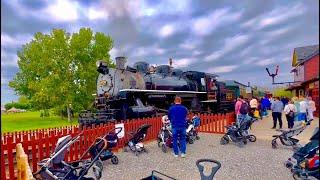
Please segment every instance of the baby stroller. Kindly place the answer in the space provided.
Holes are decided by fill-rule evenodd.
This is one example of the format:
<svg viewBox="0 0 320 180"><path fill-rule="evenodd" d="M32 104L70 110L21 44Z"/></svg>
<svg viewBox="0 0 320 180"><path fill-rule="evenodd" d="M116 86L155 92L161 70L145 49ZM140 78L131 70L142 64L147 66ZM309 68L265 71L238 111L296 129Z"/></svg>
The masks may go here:
<svg viewBox="0 0 320 180"><path fill-rule="evenodd" d="M161 147L162 150L165 154L167 151L168 147L171 148L173 147L172 134L171 128L170 121L169 121L167 116L163 116L162 121L163 126L162 127L158 135L157 142L158 143L158 147Z"/></svg>
<svg viewBox="0 0 320 180"><path fill-rule="evenodd" d="M221 167L221 163L215 160L207 159L199 159L198 161L197 159L196 166L197 166L200 173L200 176L201 180L213 180L213 178L216 173ZM154 170L153 169L151 176L144 178L140 180L163 180L163 178L173 180L177 180L177 179L167 175ZM204 174L204 169L205 169L202 163L212 163L213 165L211 169L211 173L208 176ZM161 179L159 176L159 175L162 177Z"/></svg>
<svg viewBox="0 0 320 180"><path fill-rule="evenodd" d="M111 149L117 146L118 138L118 134L122 131L122 127L117 127L107 133L104 137L104 140L105 138L107 142L107 146L102 153L101 152L100 159L103 161L111 159L112 164L118 164L119 161L117 156L111 151Z"/></svg>
<svg viewBox="0 0 320 180"><path fill-rule="evenodd" d="M140 152L147 152L147 150L145 148L143 143L142 142L146 136L147 134L148 129L152 126L148 124L144 124L134 133L132 132L128 134L131 136L131 137L127 143L126 144L126 148L125 146L124 151L128 151L128 148L135 153L135 154L137 157Z"/></svg>
<svg viewBox="0 0 320 180"><path fill-rule="evenodd" d="M280 141L283 145L288 146L292 146L295 148L293 149L299 148L298 144L299 140L292 137L295 136L296 136L303 132L310 124L310 122L304 123L306 122L302 122L300 125L292 129L286 130L276 130L282 133L279 135L273 135L274 138L271 143L272 144L272 148L276 149L278 146L277 139L280 139Z"/></svg>
<svg viewBox="0 0 320 180"><path fill-rule="evenodd" d="M316 178L319 179L319 172L320 174L319 165L319 134L319 128L317 127L314 132L314 133L310 139L310 142L296 151L291 158L289 158L285 164L287 168L291 169L292 174L293 172L293 177L296 179L307 179L311 176Z"/></svg>
<svg viewBox="0 0 320 180"><path fill-rule="evenodd" d="M192 120L190 122L189 120L187 124L186 135L186 139L189 144L193 144L195 140L199 140L201 138L198 135L198 129L197 129L200 125L200 118L197 116L193 116Z"/></svg>
<svg viewBox="0 0 320 180"><path fill-rule="evenodd" d="M89 148L82 156L78 161L71 163L66 163L64 160L65 155L71 145L78 141L82 133L81 133L73 138L69 135L59 138L54 152L50 157L42 160L38 164L41 168L37 172L33 174L36 179L65 179L69 180L84 179L94 179L90 178L83 177L88 174L88 170L92 167L96 179L100 179L102 174L103 165L100 159L101 154L107 146L107 141L102 138L97 138L93 144ZM83 159L89 153L92 159L87 160Z"/></svg>
<svg viewBox="0 0 320 180"><path fill-rule="evenodd" d="M243 147L243 145L247 144L247 140L249 140L251 142L255 142L256 140L256 136L249 133L249 129L253 123L259 119L248 116L243 120L239 122L241 123L227 126L225 126L227 130L226 134L221 138L220 143L222 145L228 144L231 141L236 143L239 147Z"/></svg>

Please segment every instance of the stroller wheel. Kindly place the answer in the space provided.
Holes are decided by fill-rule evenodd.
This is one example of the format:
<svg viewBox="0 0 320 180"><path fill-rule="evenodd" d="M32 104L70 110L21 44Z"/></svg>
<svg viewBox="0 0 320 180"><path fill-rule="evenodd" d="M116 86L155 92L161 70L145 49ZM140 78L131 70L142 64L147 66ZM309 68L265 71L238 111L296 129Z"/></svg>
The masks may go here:
<svg viewBox="0 0 320 180"><path fill-rule="evenodd" d="M255 142L256 140L256 136L253 135L249 135L248 141L249 140L251 142Z"/></svg>
<svg viewBox="0 0 320 180"><path fill-rule="evenodd" d="M272 140L272 141L271 145L272 143L272 148L275 149L277 148L277 144L275 140Z"/></svg>
<svg viewBox="0 0 320 180"><path fill-rule="evenodd" d="M194 142L193 138L190 137L188 140L189 145L190 144L193 144Z"/></svg>
<svg viewBox="0 0 320 180"><path fill-rule="evenodd" d="M157 143L158 147L161 147L161 142L158 138Z"/></svg>
<svg viewBox="0 0 320 180"><path fill-rule="evenodd" d="M165 154L167 151L167 146L164 144L162 144L161 149Z"/></svg>
<svg viewBox="0 0 320 180"><path fill-rule="evenodd" d="M229 140L227 136L225 135L221 138L220 143L222 145L224 145L229 143Z"/></svg>
<svg viewBox="0 0 320 180"><path fill-rule="evenodd" d="M96 161L94 166L93 167L93 171L96 178L96 179L100 179L102 176L103 165L102 161L98 160L99 161Z"/></svg>
<svg viewBox="0 0 320 180"><path fill-rule="evenodd" d="M113 156L111 159L112 164L117 165L119 162L118 158L116 157L118 156Z"/></svg>
<svg viewBox="0 0 320 180"><path fill-rule="evenodd" d="M135 151L135 155L138 156L139 154L139 152L137 151Z"/></svg>
<svg viewBox="0 0 320 180"><path fill-rule="evenodd" d="M126 145L123 149L123 152L128 152L128 147Z"/></svg>
<svg viewBox="0 0 320 180"><path fill-rule="evenodd" d="M200 140L200 136L197 135L196 138L196 140Z"/></svg>

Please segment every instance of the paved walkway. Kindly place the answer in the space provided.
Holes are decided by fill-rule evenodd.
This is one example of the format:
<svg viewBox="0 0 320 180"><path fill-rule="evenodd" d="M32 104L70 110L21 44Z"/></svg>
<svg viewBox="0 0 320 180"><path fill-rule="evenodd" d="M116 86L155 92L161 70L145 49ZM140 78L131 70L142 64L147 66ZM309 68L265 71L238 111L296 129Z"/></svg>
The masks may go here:
<svg viewBox="0 0 320 180"><path fill-rule="evenodd" d="M258 139L272 140L272 135L279 134L279 132L278 132L273 129L271 129L273 125L273 122L270 111L269 114L269 116L264 118L253 124L252 129L252 133L256 135ZM315 128L315 127L319 127L319 118L315 118L315 120L311 122L311 125L304 131L298 136L297 137L300 141L302 143L307 143L312 135ZM285 129L289 126L287 126L287 121L285 116L284 113L282 117L283 125L283 129ZM277 128L279 128L279 126L277 123Z"/></svg>

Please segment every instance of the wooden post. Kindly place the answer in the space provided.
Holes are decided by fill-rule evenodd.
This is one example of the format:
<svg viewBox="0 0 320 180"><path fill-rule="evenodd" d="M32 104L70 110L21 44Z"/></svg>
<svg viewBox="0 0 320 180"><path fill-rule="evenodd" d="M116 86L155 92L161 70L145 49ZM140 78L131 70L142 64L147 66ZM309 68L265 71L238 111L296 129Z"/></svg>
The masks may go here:
<svg viewBox="0 0 320 180"><path fill-rule="evenodd" d="M18 170L17 179L20 180L32 180L34 179L28 162L28 158L24 151L24 150L21 143L18 143L16 146L16 152L17 166Z"/></svg>

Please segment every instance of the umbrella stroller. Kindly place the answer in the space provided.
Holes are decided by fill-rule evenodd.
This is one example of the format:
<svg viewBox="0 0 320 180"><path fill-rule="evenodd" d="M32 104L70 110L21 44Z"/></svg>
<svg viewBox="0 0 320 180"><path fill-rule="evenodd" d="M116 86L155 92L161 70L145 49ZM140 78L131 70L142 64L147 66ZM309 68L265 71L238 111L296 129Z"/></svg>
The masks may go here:
<svg viewBox="0 0 320 180"><path fill-rule="evenodd" d="M221 163L215 160L207 159L199 159L198 161L197 159L196 166L197 166L200 173L201 180L213 180L213 178L216 173L221 167ZM163 178L173 180L177 180L177 179L167 175L154 170L153 170L151 175L145 178L144 178L140 180L163 180ZM201 164L203 163L210 163L214 164L212 166L210 175L208 175L208 176L204 174L204 166Z"/></svg>
<svg viewBox="0 0 320 180"><path fill-rule="evenodd" d="M287 168L291 169L292 174L293 172L293 177L296 179L307 179L311 176L316 178L319 179L319 172L320 174L319 167L319 140L320 136L319 132L319 128L317 127L314 132L314 133L310 139L310 142L308 143L304 146L300 148L294 153L292 157L287 160L285 164Z"/></svg>
<svg viewBox="0 0 320 180"><path fill-rule="evenodd" d="M200 125L200 121L201 121L199 117L197 116L193 116L193 117L190 122L189 120L187 123L186 136L186 140L189 144L193 144L195 140L199 140L200 138L198 134L198 128Z"/></svg>
<svg viewBox="0 0 320 180"><path fill-rule="evenodd" d="M92 167L96 179L100 179L102 174L103 166L102 161L101 163L100 157L101 153L106 149L107 145L107 141L103 138L97 138L93 144L89 148L82 156L78 161L72 163L68 163L64 161L65 155L71 145L78 141L82 133L81 133L73 138L69 135L59 138L54 152L50 157L42 160L38 164L41 168L33 175L37 179L65 179L69 180L84 179L94 179L90 178L83 177L88 174L88 170ZM89 160L84 159L88 152L91 157Z"/></svg>
<svg viewBox="0 0 320 180"><path fill-rule="evenodd" d="M310 124L310 122L304 123L303 121L300 125L292 129L286 130L276 130L282 133L278 135L273 135L274 138L271 143L272 144L272 148L276 149L278 146L277 139L279 139L282 144L286 146L294 146L292 147L296 148L300 147L298 145L299 140L295 138L292 137L295 136L296 136L303 132Z"/></svg>
<svg viewBox="0 0 320 180"><path fill-rule="evenodd" d="M128 151L128 148L135 153L135 154L137 157L140 152L147 152L147 150L145 148L143 143L142 142L145 138L147 134L148 129L152 126L148 124L144 124L134 133L132 132L128 134L131 136L125 146L124 151Z"/></svg>
<svg viewBox="0 0 320 180"><path fill-rule="evenodd" d="M171 128L170 121L164 121L163 124L162 128L161 128L157 139L158 147L162 147L161 148L164 153L166 153L168 148L172 148L173 147L172 134Z"/></svg>

